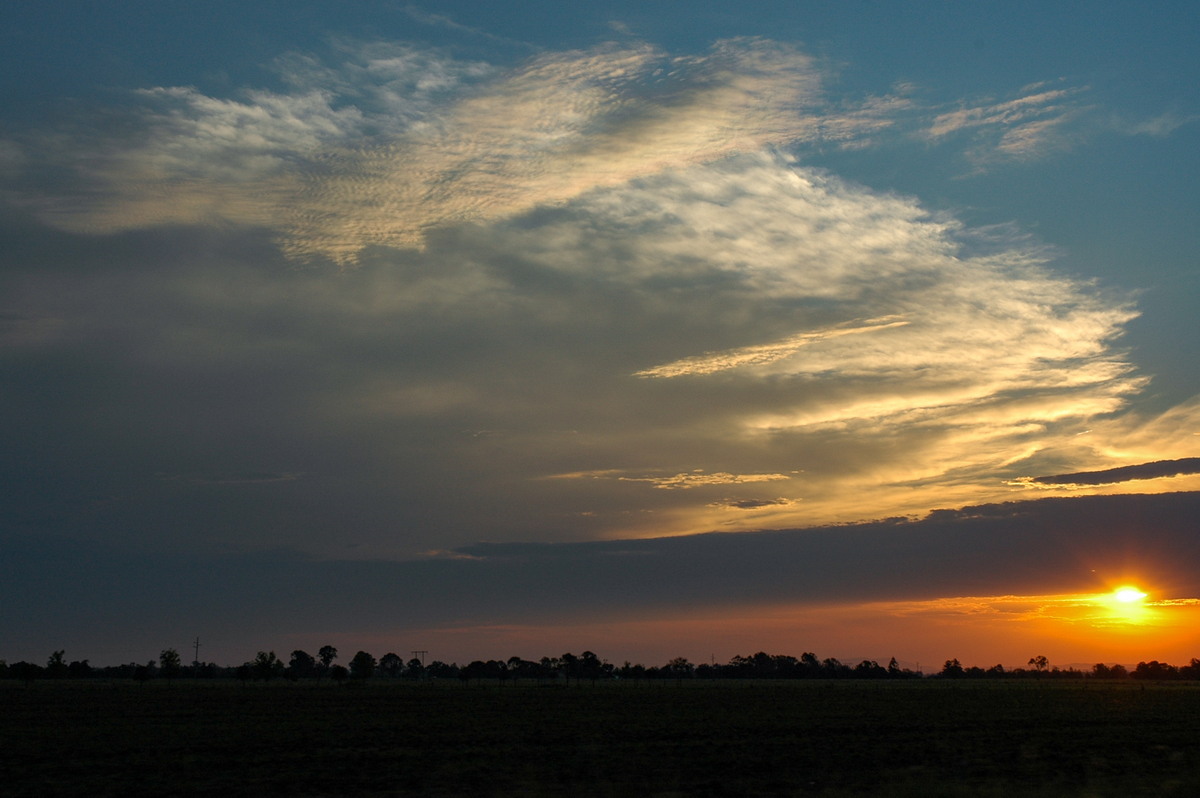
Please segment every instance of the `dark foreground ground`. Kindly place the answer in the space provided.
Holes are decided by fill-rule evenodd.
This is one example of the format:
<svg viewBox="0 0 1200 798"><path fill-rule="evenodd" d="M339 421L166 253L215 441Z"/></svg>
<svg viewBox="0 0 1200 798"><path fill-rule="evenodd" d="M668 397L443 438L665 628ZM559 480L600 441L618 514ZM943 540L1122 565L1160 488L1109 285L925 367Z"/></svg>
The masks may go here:
<svg viewBox="0 0 1200 798"><path fill-rule="evenodd" d="M1200 796L1200 686L1189 684L987 682L983 683L742 682L537 686L386 683L380 680L367 685L183 683L0 683L0 795L17 796L82 795L379 795L786 796L871 794L905 796Z"/></svg>

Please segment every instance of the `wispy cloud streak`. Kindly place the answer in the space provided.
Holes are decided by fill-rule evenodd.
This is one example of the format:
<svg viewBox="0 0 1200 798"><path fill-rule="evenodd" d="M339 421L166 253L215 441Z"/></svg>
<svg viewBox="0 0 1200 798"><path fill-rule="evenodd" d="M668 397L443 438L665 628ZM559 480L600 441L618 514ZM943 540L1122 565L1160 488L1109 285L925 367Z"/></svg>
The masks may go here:
<svg viewBox="0 0 1200 798"><path fill-rule="evenodd" d="M636 372L635 376L664 378L711 374L732 369L769 365L793 355L801 348L832 337L861 334L904 325L908 322L879 320L874 323L868 321L859 326L844 325L840 327L819 331L800 333L777 342L751 346L689 358Z"/></svg>
<svg viewBox="0 0 1200 798"><path fill-rule="evenodd" d="M967 152L969 158L979 167L1005 160L1034 161L1050 152L1068 147L1071 140L1067 125L1088 109L1080 100L1083 90L1076 88L1048 89L1044 83L1026 87L1024 94L1011 100L982 102L937 114L924 130L922 135L931 140L938 140L960 134L970 135L972 142Z"/></svg>

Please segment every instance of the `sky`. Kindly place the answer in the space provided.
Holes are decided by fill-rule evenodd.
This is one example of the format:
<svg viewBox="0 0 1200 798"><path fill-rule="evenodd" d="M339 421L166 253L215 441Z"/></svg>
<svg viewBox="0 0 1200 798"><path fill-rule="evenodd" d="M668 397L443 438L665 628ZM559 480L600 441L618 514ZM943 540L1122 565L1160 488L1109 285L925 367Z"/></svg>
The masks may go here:
<svg viewBox="0 0 1200 798"><path fill-rule="evenodd" d="M1040 653L1058 665L1200 658L1200 331L1200 226L1199 8L1192 3L607 2L571 7L541 2L65 2L0 8L0 613L0 659L41 661L54 649L98 665L150 660L169 647L223 664L325 645L457 662L591 650L612 662L723 661L758 651L886 661L936 671L944 660L1015 666ZM1110 600L1123 584L1148 594L1134 608Z"/></svg>

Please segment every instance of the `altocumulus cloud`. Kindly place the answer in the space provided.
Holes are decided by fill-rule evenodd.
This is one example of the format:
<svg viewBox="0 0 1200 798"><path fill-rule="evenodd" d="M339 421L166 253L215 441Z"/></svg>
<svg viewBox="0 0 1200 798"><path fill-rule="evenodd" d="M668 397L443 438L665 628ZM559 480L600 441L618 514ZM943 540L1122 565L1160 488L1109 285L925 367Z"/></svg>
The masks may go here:
<svg viewBox="0 0 1200 798"><path fill-rule="evenodd" d="M854 520L1001 498L1019 475L1127 464L1112 442L1139 437L1152 449L1155 420L1120 416L1145 383L1115 343L1135 312L1127 299L1052 272L1045 251L1016 235L973 230L906 197L880 194L802 165L806 143L864 146L914 111L902 97L872 98L854 106L827 101L815 62L791 45L734 39L698 56L672 56L644 44L545 54L508 69L396 44L345 45L337 67L294 53L278 63L288 91L255 91L220 100L187 88L147 88L121 131L10 146L15 202L71 236L30 233L32 257L8 267L4 341L14 382L25 386L6 408L30 423L12 441L47 478L20 506L21 524L75 534L119 534L184 546L279 547L362 556L407 556L476 538L549 540L669 534ZM941 116L934 137L1069 121L1069 91L1040 89L1023 99ZM28 266L42 259L72 262L73 279ZM198 474L287 474L287 479L194 478ZM36 176L57 167L53 191ZM324 258L343 270L299 265Z"/></svg>
<svg viewBox="0 0 1200 798"><path fill-rule="evenodd" d="M96 231L223 219L275 227L291 256L326 256L346 264L366 245L420 246L428 229L460 221L496 218L576 196L588 189L765 145L808 140L850 140L889 123L882 111L902 101L870 101L849 109L831 107L821 100L819 75L810 58L788 45L755 39L723 41L703 56L673 57L647 45L544 54L513 70L499 70L406 46L374 44L342 49L344 63L336 70L298 53L280 59L278 67L291 92L249 91L234 101L207 97L190 88L157 88L138 92L140 135L132 148L113 138L96 147L74 139L86 191L48 201L42 216L68 229Z"/></svg>

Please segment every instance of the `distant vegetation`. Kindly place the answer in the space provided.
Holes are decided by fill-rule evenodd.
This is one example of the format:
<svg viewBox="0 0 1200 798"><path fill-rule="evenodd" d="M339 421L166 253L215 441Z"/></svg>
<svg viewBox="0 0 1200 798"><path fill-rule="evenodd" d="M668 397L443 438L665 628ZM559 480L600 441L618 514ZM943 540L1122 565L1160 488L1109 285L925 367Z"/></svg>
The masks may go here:
<svg viewBox="0 0 1200 798"><path fill-rule="evenodd" d="M156 661L97 667L85 660L67 661L64 650L53 651L44 665L22 661L10 664L0 659L0 678L28 682L44 679L129 679L141 682L157 679L235 679L243 682L283 680L360 684L370 679L439 680L558 683L649 680L846 679L876 680L937 679L1007 679L1200 680L1200 659L1192 658L1187 665L1177 666L1156 661L1140 662L1131 670L1119 664L1097 663L1087 670L1053 667L1045 656L1030 657L1027 668L963 666L958 659L947 660L939 671L928 674L899 666L894 657L885 666L869 659L852 666L833 658L820 659L809 651L798 657L763 653L734 657L725 664L694 664L680 656L658 667L626 662L619 666L602 659L590 651L531 660L514 656L506 660L478 660L462 665L435 660L427 665L417 657L406 660L390 651L378 660L366 651L359 651L344 665L337 663L339 652L327 644L314 656L303 650L293 651L286 663L272 651L260 651L253 659L235 667L199 662L184 666L176 649L164 649Z"/></svg>

